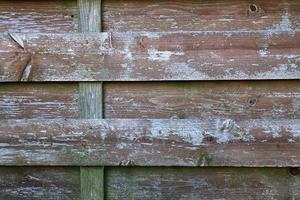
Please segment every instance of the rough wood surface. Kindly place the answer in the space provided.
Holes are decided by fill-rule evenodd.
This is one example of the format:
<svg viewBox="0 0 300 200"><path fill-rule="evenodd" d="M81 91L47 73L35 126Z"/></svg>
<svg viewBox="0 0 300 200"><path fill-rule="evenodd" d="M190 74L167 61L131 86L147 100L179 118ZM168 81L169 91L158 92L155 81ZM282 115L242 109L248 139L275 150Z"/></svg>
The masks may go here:
<svg viewBox="0 0 300 200"><path fill-rule="evenodd" d="M158 166L249 166L253 167L274 166L300 166L299 146L300 124L300 119L283 119L279 120L265 119L242 120L226 119L165 120L161 119L152 120L110 119L101 119L97 120L16 120L0 121L0 139L1 143L0 162L4 165L87 165L102 165L115 166L119 165Z"/></svg>
<svg viewBox="0 0 300 200"><path fill-rule="evenodd" d="M88 199L91 200L99 200L104 198L104 171L103 167L81 167L80 170L80 175L81 199L84 200Z"/></svg>
<svg viewBox="0 0 300 200"><path fill-rule="evenodd" d="M79 118L79 99L78 84L70 83L54 83L50 84L42 83L28 83L24 84L10 83L2 83L0 86L0 119L28 119L32 118L39 119L48 119L75 118Z"/></svg>
<svg viewBox="0 0 300 200"><path fill-rule="evenodd" d="M0 167L0 199L7 200L15 200L19 199L26 200L39 200L43 199L62 200L70 200L79 199L79 169L70 167L66 168L58 167L53 168L47 167Z"/></svg>
<svg viewBox="0 0 300 200"><path fill-rule="evenodd" d="M224 199L262 200L271 199L275 200L292 199L300 199L300 184L299 169L271 168L109 168L106 172L107 176L106 193L106 199L113 200L121 200L141 199L150 200L154 199L165 200L175 199L188 200L200 200Z"/></svg>
<svg viewBox="0 0 300 200"><path fill-rule="evenodd" d="M78 21L77 6L76 1L72 0L54 0L50 1L34 0L0 0L0 32L25 32L29 33L36 32L47 32L51 33L58 32L76 32L78 29Z"/></svg>
<svg viewBox="0 0 300 200"><path fill-rule="evenodd" d="M103 91L102 82L92 83L85 83L79 83L80 99L80 117L84 119L98 119L103 117ZM81 200L104 200L104 167L87 167L80 167L80 175L81 179L80 183L81 195ZM78 0L78 4L80 15L80 32L101 32L101 0Z"/></svg>
<svg viewBox="0 0 300 200"><path fill-rule="evenodd" d="M243 119L264 119L268 118L279 119L289 119L300 118L300 83L297 79L292 81L229 81L207 82L154 82L106 83L104 89L105 98L104 102L105 108L105 118L177 118L183 119L190 118L206 118L217 117Z"/></svg>
<svg viewBox="0 0 300 200"><path fill-rule="evenodd" d="M200 30L213 31L236 30L251 30L274 29L296 29L300 27L300 2L296 0L257 0L253 1L243 0L216 0L212 1L208 0L182 0L178 1L172 0L110 0L103 3L103 21L104 31L196 31Z"/></svg>
<svg viewBox="0 0 300 200"><path fill-rule="evenodd" d="M97 119L102 118L102 112L103 114L102 105L102 83L79 83L80 103L80 117L83 119Z"/></svg>
<svg viewBox="0 0 300 200"><path fill-rule="evenodd" d="M0 57L2 61L0 71L0 81L125 81L174 80L230 80L259 79L300 79L300 32L285 32L259 31L257 32L180 32L166 33L107 33L83 34L22 34L11 36L5 34L0 36ZM17 43L17 39L24 43L24 49Z"/></svg>
<svg viewBox="0 0 300 200"><path fill-rule="evenodd" d="M78 0L79 9L80 17L80 32L97 32L101 31L101 0Z"/></svg>

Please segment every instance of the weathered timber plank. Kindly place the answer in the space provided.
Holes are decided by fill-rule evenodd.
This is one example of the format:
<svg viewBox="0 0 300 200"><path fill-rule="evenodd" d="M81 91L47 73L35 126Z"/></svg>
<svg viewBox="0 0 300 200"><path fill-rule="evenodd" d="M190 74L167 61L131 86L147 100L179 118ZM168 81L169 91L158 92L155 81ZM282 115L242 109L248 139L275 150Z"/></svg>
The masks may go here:
<svg viewBox="0 0 300 200"><path fill-rule="evenodd" d="M103 117L103 100L103 91L102 82L92 83L79 83L80 97L80 117L84 119L95 119ZM81 196L81 200L104 200L104 167L81 167L80 170L81 184L80 182ZM80 31L88 33L89 32L101 32L101 0L78 0L78 4L80 15Z"/></svg>
<svg viewBox="0 0 300 200"><path fill-rule="evenodd" d="M300 2L295 0L280 0L276 1L270 0L257 0L253 1L239 0L216 0L212 1L184 0L179 1L169 0L146 0L142 1L136 0L110 0L103 3L103 21L104 31L195 31L200 30L213 31L236 30L252 30L273 29L288 30L300 28Z"/></svg>
<svg viewBox="0 0 300 200"><path fill-rule="evenodd" d="M100 119L98 120L9 120L0 122L0 140L1 144L0 161L3 165L105 165L113 166L122 165L155 166L260 166L300 166L299 146L300 124L299 119L283 119L279 120L271 119L243 120L225 119L165 120L161 119L153 120L109 119Z"/></svg>
<svg viewBox="0 0 300 200"><path fill-rule="evenodd" d="M78 84L70 83L54 83L50 84L46 83L28 83L24 84L10 83L2 83L0 86L0 119L28 119L32 118L39 119L70 118L79 118L79 97Z"/></svg>
<svg viewBox="0 0 300 200"><path fill-rule="evenodd" d="M103 167L80 167L80 175L81 199L84 200L88 199L93 200L99 200L104 198L104 171Z"/></svg>
<svg viewBox="0 0 300 200"><path fill-rule="evenodd" d="M7 200L14 200L18 199L27 200L37 199L38 200L42 199L69 200L79 199L79 168L74 168L70 167L66 168L58 167L53 168L47 167L0 167L0 199Z"/></svg>
<svg viewBox="0 0 300 200"><path fill-rule="evenodd" d="M78 22L77 5L76 1L72 0L54 0L50 1L32 0L28 0L24 1L20 0L2 0L0 3L0 32L25 32L29 33L36 32L47 32L51 33L56 32L76 32L78 29Z"/></svg>
<svg viewBox="0 0 300 200"><path fill-rule="evenodd" d="M300 79L300 32L278 32L260 31L258 32L220 32L156 33L120 33L70 34L20 34L18 38L22 38L26 48L23 49L7 35L1 35L0 50L0 58L6 61L1 63L0 74L0 81L17 81L26 74L26 81L132 81L167 80L233 80L256 79ZM24 59L20 58L20 53L30 54L28 64L24 66Z"/></svg>
<svg viewBox="0 0 300 200"><path fill-rule="evenodd" d="M101 0L78 0L78 4L80 16L80 32L100 32L101 30Z"/></svg>
<svg viewBox="0 0 300 200"><path fill-rule="evenodd" d="M121 199L125 200L136 199L141 199L150 200L154 199L167 200L171 199L194 200L229 199L258 200L275 199L273 200L292 199L296 199L300 198L300 184L299 169L273 168L108 168L106 172L107 176L106 191L106 199L115 200ZM296 171L299 173L293 175L288 171Z"/></svg>
<svg viewBox="0 0 300 200"><path fill-rule="evenodd" d="M80 99L80 117L83 119L97 119L102 118L103 113L102 104L102 94L103 96L102 89L102 85L101 81L100 83L96 82L98 83L79 83Z"/></svg>
<svg viewBox="0 0 300 200"><path fill-rule="evenodd" d="M289 119L300 118L300 83L297 79L290 81L229 81L207 82L148 82L106 83L104 89L105 98L104 101L106 118L166 118L177 118L181 119L202 118L216 118L257 119L265 118L282 119Z"/></svg>
<svg viewBox="0 0 300 200"><path fill-rule="evenodd" d="M90 83L85 82L79 83L80 99L80 117L83 119L98 119L103 117L102 103L103 97L102 86L102 82ZM87 166L85 167L80 167L80 178L81 200L100 200L104 199L104 187L103 189L104 179L103 175L104 173L104 167L93 167ZM85 143L84 139L82 142Z"/></svg>

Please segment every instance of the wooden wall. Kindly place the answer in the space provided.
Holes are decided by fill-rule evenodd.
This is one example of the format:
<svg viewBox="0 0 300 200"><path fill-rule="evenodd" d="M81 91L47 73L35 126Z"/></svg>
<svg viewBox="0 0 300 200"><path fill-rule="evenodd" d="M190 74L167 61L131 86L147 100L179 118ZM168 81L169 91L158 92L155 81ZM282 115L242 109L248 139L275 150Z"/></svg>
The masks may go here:
<svg viewBox="0 0 300 200"><path fill-rule="evenodd" d="M204 199L300 199L300 3L296 0L214 0L96 0L0 0L0 199Z"/></svg>

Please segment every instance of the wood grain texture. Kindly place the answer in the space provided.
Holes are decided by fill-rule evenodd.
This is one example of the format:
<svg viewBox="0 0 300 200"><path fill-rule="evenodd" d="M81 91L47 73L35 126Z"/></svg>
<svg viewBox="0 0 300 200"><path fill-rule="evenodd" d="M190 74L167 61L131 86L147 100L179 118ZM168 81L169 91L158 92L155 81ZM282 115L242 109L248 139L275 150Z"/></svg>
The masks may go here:
<svg viewBox="0 0 300 200"><path fill-rule="evenodd" d="M47 32L51 33L58 32L76 32L78 29L78 21L77 6L76 1L72 0L55 0L51 1L31 0L2 0L0 3L0 32L24 32L28 33L37 32Z"/></svg>
<svg viewBox="0 0 300 200"><path fill-rule="evenodd" d="M104 171L103 167L81 167L80 170L81 199L86 200L86 199L93 200L98 200L103 199L104 193Z"/></svg>
<svg viewBox="0 0 300 200"><path fill-rule="evenodd" d="M79 199L79 169L71 167L66 168L58 167L54 168L46 167L0 167L0 199L7 200L15 200L19 199L26 200L38 200L42 199L63 200L70 200Z"/></svg>
<svg viewBox="0 0 300 200"><path fill-rule="evenodd" d="M300 79L300 32L275 32L263 31L261 32L215 32L161 33L110 33L81 34L22 34L18 36L26 46L24 50L7 35L1 35L0 50L0 56L4 61L0 66L0 81L19 81L26 73L26 81L141 81L164 80L240 80L249 79L253 80L262 79Z"/></svg>
<svg viewBox="0 0 300 200"><path fill-rule="evenodd" d="M103 97L102 86L102 82L98 82L96 83L79 83L80 97L80 117L84 119L95 119L103 117L102 103ZM104 167L80 167L80 173L81 181L80 179L81 200L104 200ZM101 0L78 0L78 4L80 15L80 32L101 32Z"/></svg>
<svg viewBox="0 0 300 200"><path fill-rule="evenodd" d="M78 0L79 9L80 17L80 32L100 32L101 30L101 0Z"/></svg>
<svg viewBox="0 0 300 200"><path fill-rule="evenodd" d="M138 82L124 83L120 82L114 83L106 83L104 89L105 98L104 101L106 118L169 118L189 119L198 118L216 118L255 119L265 119L269 118L276 119L289 119L300 118L300 83L297 79L292 81L229 81L207 82Z"/></svg>
<svg viewBox="0 0 300 200"><path fill-rule="evenodd" d="M299 147L300 123L299 119L283 119L279 120L271 119L244 120L226 119L165 120L161 119L150 120L113 119L101 119L97 120L16 120L0 121L0 139L1 143L0 162L4 165L56 165L89 166L93 165L100 166L136 165L141 166L242 166L261 167L268 166L273 167L300 166Z"/></svg>
<svg viewBox="0 0 300 200"><path fill-rule="evenodd" d="M32 118L39 119L51 119L58 118L56 119L67 118L79 118L79 99L78 84L72 83L54 83L50 84L42 83L26 83L22 84L12 83L2 83L0 86L0 119L28 119Z"/></svg>
<svg viewBox="0 0 300 200"><path fill-rule="evenodd" d="M80 117L83 119L97 119L102 118L103 113L102 104L102 85L101 81L100 83L96 82L98 83L79 83L80 103Z"/></svg>
<svg viewBox="0 0 300 200"><path fill-rule="evenodd" d="M200 30L211 31L238 30L255 30L278 29L298 29L300 26L299 22L300 16L299 12L300 8L300 1L290 0L277 0L276 2L272 0L257 0L253 1L243 0L216 0L212 1L206 0L202 1L192 0L146 0L142 1L136 0L106 0L103 5L103 23L104 31L196 31Z"/></svg>
<svg viewBox="0 0 300 200"><path fill-rule="evenodd" d="M106 199L115 200L121 199L125 200L138 199L152 200L153 199L167 200L171 199L194 200L228 199L261 200L271 199L275 200L290 199L296 199L300 198L300 179L299 174L295 175L291 175L288 169L282 168L108 168L107 172Z"/></svg>

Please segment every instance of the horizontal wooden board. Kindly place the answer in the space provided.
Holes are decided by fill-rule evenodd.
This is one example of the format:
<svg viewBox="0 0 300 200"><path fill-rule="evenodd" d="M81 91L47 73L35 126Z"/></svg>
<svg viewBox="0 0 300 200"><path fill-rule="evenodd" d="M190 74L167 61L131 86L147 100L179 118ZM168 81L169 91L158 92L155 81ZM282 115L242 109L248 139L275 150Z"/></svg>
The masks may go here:
<svg viewBox="0 0 300 200"><path fill-rule="evenodd" d="M74 168L70 167L66 168L58 167L53 168L47 167L0 167L0 199L10 200L14 200L18 199L27 200L37 199L38 200L42 199L69 200L79 199L80 194L79 193L80 182L79 177L79 168Z"/></svg>
<svg viewBox="0 0 300 200"><path fill-rule="evenodd" d="M167 200L171 199L194 200L229 199L258 200L275 199L273 200L292 199L296 199L300 198L300 184L299 169L271 168L108 168L106 171L106 199L115 200L121 199L125 200L134 199L141 199L150 200L154 199Z"/></svg>
<svg viewBox="0 0 300 200"><path fill-rule="evenodd" d="M58 32L77 32L78 28L78 17L77 0L54 0L50 1L34 0L2 0L0 3L0 32L24 32L28 33L37 32L47 32L51 33Z"/></svg>
<svg viewBox="0 0 300 200"><path fill-rule="evenodd" d="M300 31L291 32L279 31L234 32L180 32L158 33L107 33L83 34L13 34L0 36L0 57L2 61L0 67L0 81L104 81L148 81L171 80L240 80L249 79L253 80L262 79L300 79Z"/></svg>
<svg viewBox="0 0 300 200"><path fill-rule="evenodd" d="M78 84L74 83L54 83L50 84L42 83L26 83L22 84L12 83L2 83L0 86L0 119L28 119L32 118L41 119L68 118L79 118L79 93Z"/></svg>
<svg viewBox="0 0 300 200"><path fill-rule="evenodd" d="M270 119L244 120L225 119L165 120L161 119L151 120L115 119L97 120L1 120L0 125L0 161L2 165L101 165L116 166L120 165L155 166L249 166L253 167L272 166L280 167L287 166L300 166L299 146L300 128L300 119L290 119L274 120Z"/></svg>
<svg viewBox="0 0 300 200"><path fill-rule="evenodd" d="M207 82L137 82L124 83L120 82L112 83L105 83L104 91L105 97L104 101L106 118L177 118L181 119L192 118L206 118L217 117L243 119L259 119L264 118L283 119L289 119L300 118L300 83L297 79L290 81L229 81Z"/></svg>
<svg viewBox="0 0 300 200"><path fill-rule="evenodd" d="M178 1L172 0L105 0L103 3L103 23L104 31L196 31L200 30L213 31L236 30L244 30L281 29L296 29L300 27L300 2L296 0L257 0L253 1L245 0L204 0L200 1L196 0L182 0Z"/></svg>

